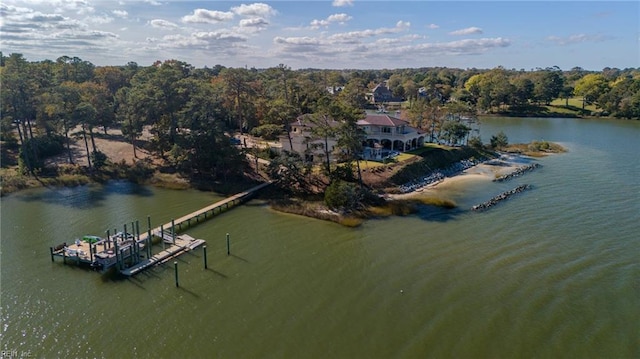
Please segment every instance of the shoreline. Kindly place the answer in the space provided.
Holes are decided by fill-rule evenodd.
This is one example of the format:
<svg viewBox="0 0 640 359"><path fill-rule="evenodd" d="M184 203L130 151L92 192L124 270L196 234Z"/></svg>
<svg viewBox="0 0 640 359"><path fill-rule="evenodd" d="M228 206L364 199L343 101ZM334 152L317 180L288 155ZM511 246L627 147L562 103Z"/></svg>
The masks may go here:
<svg viewBox="0 0 640 359"><path fill-rule="evenodd" d="M521 171L524 167L532 165L528 156L508 154L503 154L498 158L476 164L463 170L442 178L437 181L421 186L417 186L410 191L398 194L387 194L385 197L392 200L400 199L409 199L423 196L426 194L432 194L434 195L450 186L457 185L464 182L475 181L494 181L498 178L510 176Z"/></svg>

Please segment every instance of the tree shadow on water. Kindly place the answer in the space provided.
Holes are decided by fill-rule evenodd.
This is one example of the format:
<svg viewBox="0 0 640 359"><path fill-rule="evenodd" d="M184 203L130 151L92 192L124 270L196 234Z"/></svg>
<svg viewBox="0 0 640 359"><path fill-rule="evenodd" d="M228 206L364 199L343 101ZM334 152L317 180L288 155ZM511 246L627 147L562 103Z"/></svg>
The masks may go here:
<svg viewBox="0 0 640 359"><path fill-rule="evenodd" d="M103 185L90 184L73 187L50 187L45 191L31 192L16 197L25 202L40 202L64 206L79 209L87 209L101 206L109 196L118 195L131 195L145 197L153 196L153 192L148 187L123 180L111 181Z"/></svg>
<svg viewBox="0 0 640 359"><path fill-rule="evenodd" d="M430 206L425 206L421 207L417 215L421 219L426 221L445 222L452 220L464 213L469 212L459 207L449 209L445 209L440 207Z"/></svg>

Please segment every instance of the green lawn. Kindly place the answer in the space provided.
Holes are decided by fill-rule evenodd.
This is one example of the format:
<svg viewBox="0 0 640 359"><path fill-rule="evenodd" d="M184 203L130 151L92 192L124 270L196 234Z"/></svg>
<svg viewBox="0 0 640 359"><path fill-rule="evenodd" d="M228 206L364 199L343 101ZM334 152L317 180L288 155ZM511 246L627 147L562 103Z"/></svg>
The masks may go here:
<svg viewBox="0 0 640 359"><path fill-rule="evenodd" d="M568 108L566 105L566 99L557 99L551 102L551 106L550 110L555 112L568 113L574 113L582 111L582 107L583 101L582 97L573 97L568 100ZM593 112L599 112L595 105L591 104L592 105L586 105L584 110L590 113Z"/></svg>

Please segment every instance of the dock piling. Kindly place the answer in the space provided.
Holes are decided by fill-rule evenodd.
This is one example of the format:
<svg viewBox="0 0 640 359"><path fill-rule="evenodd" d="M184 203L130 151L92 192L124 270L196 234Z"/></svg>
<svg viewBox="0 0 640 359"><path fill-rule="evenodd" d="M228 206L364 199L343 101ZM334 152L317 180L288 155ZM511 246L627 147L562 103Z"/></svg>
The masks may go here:
<svg viewBox="0 0 640 359"><path fill-rule="evenodd" d="M207 246L205 245L203 246L204 262L204 268L207 269L208 269L207 260ZM53 253L52 255L52 262L53 260Z"/></svg>
<svg viewBox="0 0 640 359"><path fill-rule="evenodd" d="M164 232L163 225L161 225L160 228L160 234L162 245L162 249L164 252L165 248L164 237Z"/></svg>
<svg viewBox="0 0 640 359"><path fill-rule="evenodd" d="M151 230L152 229L151 224L151 218L148 214L147 219L148 229L147 238L145 242L145 246L146 250L147 258L151 258L152 254L151 245L152 245Z"/></svg>
<svg viewBox="0 0 640 359"><path fill-rule="evenodd" d="M229 233L226 234L227 248L227 254L230 255L230 237Z"/></svg>
<svg viewBox="0 0 640 359"><path fill-rule="evenodd" d="M175 222L173 218L171 221L171 226L172 234L173 244L175 244L175 239L176 235L175 228Z"/></svg>
<svg viewBox="0 0 640 359"><path fill-rule="evenodd" d="M136 239L135 244L136 242L136 248L137 256L136 258L138 263L140 260L140 235L139 222L137 219L135 222L136 226L135 229L136 227L135 233L136 231Z"/></svg>
<svg viewBox="0 0 640 359"><path fill-rule="evenodd" d="M175 283L176 287L179 287L178 272L178 262L176 261L174 262L175 274Z"/></svg>
<svg viewBox="0 0 640 359"><path fill-rule="evenodd" d="M118 247L117 240L114 239L113 243L115 256L116 256L116 268L119 270L121 270L120 261L120 255Z"/></svg>

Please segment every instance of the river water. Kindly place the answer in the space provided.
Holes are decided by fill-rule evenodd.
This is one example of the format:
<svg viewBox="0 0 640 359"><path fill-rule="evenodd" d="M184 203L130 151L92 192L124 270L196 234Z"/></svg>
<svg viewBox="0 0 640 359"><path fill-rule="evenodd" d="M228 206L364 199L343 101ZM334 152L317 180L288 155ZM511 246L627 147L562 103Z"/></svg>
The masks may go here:
<svg viewBox="0 0 640 359"><path fill-rule="evenodd" d="M139 219L144 230L149 214L155 227L219 199L216 195L195 191L171 191L115 182L102 186L27 191L1 198L1 343L4 353L42 358L83 357L128 358L413 358L436 357L475 358L640 358L640 121L496 118L483 120L481 130L484 141L502 129L513 143L542 139L562 143L570 152L537 160L543 167L508 182L470 181L441 191L459 204L456 210L426 209L414 216L369 221L356 230L308 218L274 212L257 199L188 230L189 235L207 240L209 270L204 270L202 249L178 258L180 287L175 287L173 263L146 272L131 279L120 280L50 260L49 247L85 234L99 234ZM482 213L471 212L470 207L525 182L533 188ZM230 233L232 256L227 256L225 234Z"/></svg>

